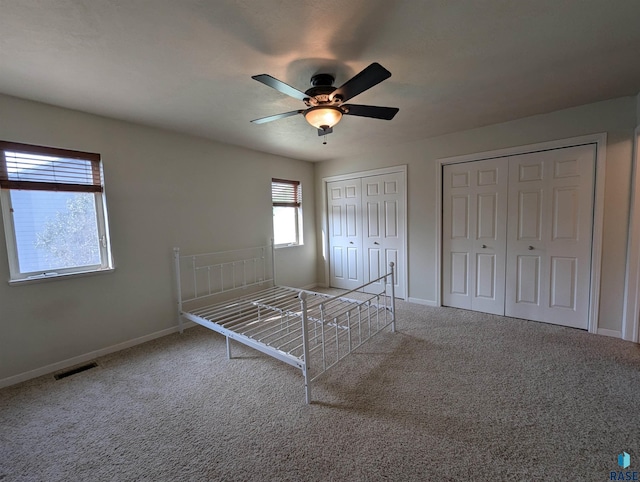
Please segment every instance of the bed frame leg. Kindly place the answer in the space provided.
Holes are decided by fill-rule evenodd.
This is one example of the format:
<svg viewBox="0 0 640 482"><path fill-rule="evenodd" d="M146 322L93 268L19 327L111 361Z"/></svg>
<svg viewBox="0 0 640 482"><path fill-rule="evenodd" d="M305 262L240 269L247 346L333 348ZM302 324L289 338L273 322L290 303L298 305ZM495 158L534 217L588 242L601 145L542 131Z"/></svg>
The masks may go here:
<svg viewBox="0 0 640 482"><path fill-rule="evenodd" d="M226 343L227 355L228 359L231 359L232 357L231 352L231 348L230 341L229 337L225 337L226 339Z"/></svg>
<svg viewBox="0 0 640 482"><path fill-rule="evenodd" d="M395 320L396 322L395 309L395 279L394 262L390 262L391 280L391 304L392 322L391 326L392 328L392 332L396 333L396 325Z"/></svg>
<svg viewBox="0 0 640 482"><path fill-rule="evenodd" d="M177 303L178 319L179 333L182 335L184 328L182 313L183 308L182 303L181 277L180 274L180 250L177 246L173 248L174 254L174 265L177 295L178 299Z"/></svg>
<svg viewBox="0 0 640 482"><path fill-rule="evenodd" d="M305 386L305 394L306 404L310 404L311 402L311 388L309 380L308 382L308 377L306 368L306 366L304 370Z"/></svg>
<svg viewBox="0 0 640 482"><path fill-rule="evenodd" d="M307 323L308 323L307 308L307 293L302 290L299 294L299 298L301 302L301 306L303 349L304 364L302 368L303 374L304 375L306 403L310 405L311 399L311 389L308 375L309 363L308 328Z"/></svg>

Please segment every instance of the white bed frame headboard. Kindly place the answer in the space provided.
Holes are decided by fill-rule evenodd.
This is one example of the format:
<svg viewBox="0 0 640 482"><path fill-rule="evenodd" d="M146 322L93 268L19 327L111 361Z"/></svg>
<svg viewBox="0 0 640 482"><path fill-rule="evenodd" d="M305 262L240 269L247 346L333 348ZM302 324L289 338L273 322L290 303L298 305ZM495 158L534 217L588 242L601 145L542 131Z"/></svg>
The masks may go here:
<svg viewBox="0 0 640 482"><path fill-rule="evenodd" d="M174 247L175 278L179 312L182 312L183 304L206 298L227 294L231 295L240 290L245 290L251 287L269 287L275 284L275 253L273 243L269 245L228 251L188 255L182 254L180 248Z"/></svg>

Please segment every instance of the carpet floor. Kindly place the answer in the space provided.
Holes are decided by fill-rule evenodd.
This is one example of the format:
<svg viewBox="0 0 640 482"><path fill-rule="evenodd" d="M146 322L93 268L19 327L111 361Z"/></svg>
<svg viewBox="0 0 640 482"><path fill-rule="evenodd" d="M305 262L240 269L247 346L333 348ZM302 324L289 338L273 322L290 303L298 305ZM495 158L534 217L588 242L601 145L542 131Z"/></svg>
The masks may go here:
<svg viewBox="0 0 640 482"><path fill-rule="evenodd" d="M244 346L234 344L234 359L227 360L224 338L200 326L97 359L95 368L56 381L51 375L0 390L0 481L283 481L436 480L440 481L553 480L602 481L618 470L617 455L625 450L631 457L631 466L624 471L640 471L640 345L557 326L447 308L433 308L398 301L398 333L383 332L324 375L312 388L313 404L305 405L301 372Z"/></svg>

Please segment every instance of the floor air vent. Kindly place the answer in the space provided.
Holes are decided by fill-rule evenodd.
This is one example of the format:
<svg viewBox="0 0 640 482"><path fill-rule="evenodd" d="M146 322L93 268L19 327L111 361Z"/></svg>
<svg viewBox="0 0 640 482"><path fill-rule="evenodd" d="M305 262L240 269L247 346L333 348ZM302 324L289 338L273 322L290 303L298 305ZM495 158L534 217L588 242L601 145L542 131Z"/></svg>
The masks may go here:
<svg viewBox="0 0 640 482"><path fill-rule="evenodd" d="M57 380L68 377L75 374L94 368L98 366L96 362L91 362L91 363L70 369L70 370L54 375L54 378Z"/></svg>

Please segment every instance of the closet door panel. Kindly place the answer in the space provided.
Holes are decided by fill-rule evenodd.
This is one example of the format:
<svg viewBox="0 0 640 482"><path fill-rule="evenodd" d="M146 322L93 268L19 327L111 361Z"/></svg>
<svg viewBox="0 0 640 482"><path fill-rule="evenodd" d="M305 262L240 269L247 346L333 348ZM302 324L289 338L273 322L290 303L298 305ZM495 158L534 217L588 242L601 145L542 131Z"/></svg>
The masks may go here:
<svg viewBox="0 0 640 482"><path fill-rule="evenodd" d="M540 300L539 296L540 288L540 256L524 256L518 256L517 261L516 284L515 288L516 290L518 303L522 304L539 306Z"/></svg>
<svg viewBox="0 0 640 482"><path fill-rule="evenodd" d="M362 256L361 187L360 179L327 182L327 190L329 221L330 285L337 288L352 289L361 285L364 278Z"/></svg>
<svg viewBox="0 0 640 482"><path fill-rule="evenodd" d="M406 297L405 278L405 224L406 220L405 203L405 172L393 172L385 175L356 177L352 179L327 182L327 206L329 233L329 256L330 286L347 289L354 289L389 272L389 262L395 262L395 295L402 298ZM381 281L369 291L380 292L383 287Z"/></svg>
<svg viewBox="0 0 640 482"><path fill-rule="evenodd" d="M450 301L447 305L463 308L471 308L468 288L469 280L469 273L468 252L451 252L450 255L451 263L449 271L450 273L450 281L447 285L449 289L449 294L454 296L450 296ZM456 302L455 295L465 296L464 302L459 303L459 305L453 304Z"/></svg>
<svg viewBox="0 0 640 482"><path fill-rule="evenodd" d="M366 213L363 243L364 249L368 255L364 258L366 265L364 270L366 274L365 283L373 280L389 272L389 263L394 261L395 271L395 293L397 297L405 298L404 279L405 275L404 256L405 208L405 186L403 173L390 173L385 175L371 176L362 178L362 201L363 209ZM370 292L379 292L382 287L382 282L372 286Z"/></svg>
<svg viewBox="0 0 640 482"><path fill-rule="evenodd" d="M505 313L510 316L586 329L588 325L593 215L593 193L595 162L595 145L586 145L509 157L510 167L506 300Z"/></svg>
<svg viewBox="0 0 640 482"><path fill-rule="evenodd" d="M492 300L496 298L496 289L500 288L495 286L496 272L496 254L490 254L478 253L476 256L476 298L480 298Z"/></svg>
<svg viewBox="0 0 640 482"><path fill-rule="evenodd" d="M443 166L443 267L442 300L444 305L497 314L504 314L504 289L505 277L507 174L508 165L505 158Z"/></svg>

